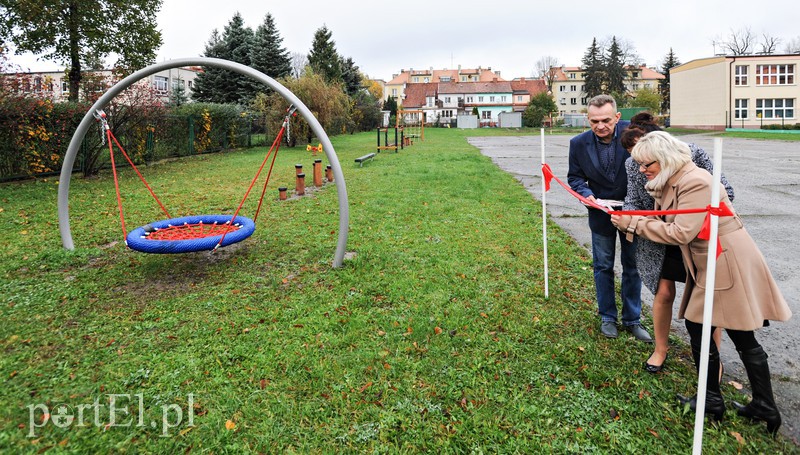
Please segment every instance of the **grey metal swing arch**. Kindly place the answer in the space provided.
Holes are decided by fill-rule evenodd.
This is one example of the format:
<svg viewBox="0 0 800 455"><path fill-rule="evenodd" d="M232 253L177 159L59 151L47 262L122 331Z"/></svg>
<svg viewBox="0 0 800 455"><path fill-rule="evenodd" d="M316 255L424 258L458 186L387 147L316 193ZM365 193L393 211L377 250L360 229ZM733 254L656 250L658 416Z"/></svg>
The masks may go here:
<svg viewBox="0 0 800 455"><path fill-rule="evenodd" d="M345 256L349 227L349 207L345 181L340 163L329 138L319 122L301 100L280 83L263 73L241 64L223 59L203 57L196 57L166 61L148 66L126 77L113 86L96 101L83 118L72 137L63 161L58 190L58 214L59 228L63 247L68 250L74 250L74 244L71 233L69 214L69 192L72 170L81 144L85 135L94 122L94 113L106 107L114 97L133 84L146 77L164 70L189 66L207 66L225 69L250 77L268 86L277 92L289 103L293 105L309 125L312 131L323 146L323 150L331 166L337 191L339 207L339 230L337 244L332 263L333 268L341 267Z"/></svg>

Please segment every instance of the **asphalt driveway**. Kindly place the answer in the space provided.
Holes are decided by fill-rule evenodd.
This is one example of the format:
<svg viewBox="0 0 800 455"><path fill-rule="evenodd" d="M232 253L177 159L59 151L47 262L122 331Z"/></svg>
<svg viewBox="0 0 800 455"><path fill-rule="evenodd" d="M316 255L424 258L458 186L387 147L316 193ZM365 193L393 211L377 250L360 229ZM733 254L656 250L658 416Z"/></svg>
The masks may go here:
<svg viewBox="0 0 800 455"><path fill-rule="evenodd" d="M783 415L782 433L798 442L800 438L800 335L800 237L800 206L797 202L800 191L800 142L774 141L728 138L723 140L722 170L735 190L734 206L765 257L794 315L789 321L775 323L756 332L757 338L768 353L777 403ZM476 137L468 140L502 169L515 176L536 199L541 199L541 141L539 135L518 137ZM589 250L591 242L584 206L554 182L547 196L547 215ZM566 182L569 141L572 136L558 135L545 135L545 159L556 176ZM721 352L726 378L747 385L746 375L732 343L725 335ZM680 136L683 141L695 143L713 155L713 137L708 135ZM673 330L688 340L682 323L673 322ZM652 305L652 294L643 286L642 297L644 302ZM677 315L677 303L673 309Z"/></svg>

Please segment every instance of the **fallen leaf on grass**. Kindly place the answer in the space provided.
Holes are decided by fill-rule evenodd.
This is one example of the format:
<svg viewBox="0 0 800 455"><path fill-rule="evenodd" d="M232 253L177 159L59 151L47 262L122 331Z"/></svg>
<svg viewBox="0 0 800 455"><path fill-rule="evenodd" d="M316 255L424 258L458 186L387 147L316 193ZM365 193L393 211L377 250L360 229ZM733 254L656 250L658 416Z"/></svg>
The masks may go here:
<svg viewBox="0 0 800 455"><path fill-rule="evenodd" d="M189 432L195 427L191 426L186 428L185 428L180 431L179 434L180 436L184 436L185 435Z"/></svg>
<svg viewBox="0 0 800 455"><path fill-rule="evenodd" d="M743 389L743 385L742 384L735 381L729 381L728 384L729 384L735 388L737 390L741 390Z"/></svg>
<svg viewBox="0 0 800 455"><path fill-rule="evenodd" d="M358 390L361 392L363 392L373 384L373 383L374 382L370 381L363 386Z"/></svg>
<svg viewBox="0 0 800 455"><path fill-rule="evenodd" d="M648 428L648 430L651 434L657 438L659 437L658 433L655 430L651 429Z"/></svg>
<svg viewBox="0 0 800 455"><path fill-rule="evenodd" d="M437 335L438 335L442 333L442 329L439 327L437 325L434 329L434 333Z"/></svg>
<svg viewBox="0 0 800 455"><path fill-rule="evenodd" d="M225 424L225 428L228 430L233 430L236 428L236 424L231 420L227 420Z"/></svg>
<svg viewBox="0 0 800 455"><path fill-rule="evenodd" d="M737 432L733 431L731 431L731 435L732 435L736 438L737 442L741 445L745 445L745 441L741 434Z"/></svg>

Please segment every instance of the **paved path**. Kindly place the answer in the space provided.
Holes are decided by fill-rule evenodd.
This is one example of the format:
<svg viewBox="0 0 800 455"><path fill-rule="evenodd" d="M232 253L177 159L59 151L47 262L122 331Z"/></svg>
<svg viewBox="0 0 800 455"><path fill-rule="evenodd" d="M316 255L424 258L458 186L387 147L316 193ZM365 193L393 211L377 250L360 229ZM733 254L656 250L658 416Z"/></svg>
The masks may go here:
<svg viewBox="0 0 800 455"><path fill-rule="evenodd" d="M796 142L725 138L723 144L722 170L735 189L734 206L744 221L746 228L762 251L795 316L787 322L774 324L757 332L757 338L770 356L770 364L777 401L783 415L782 433L798 442L800 438L800 235L800 205L797 197L800 193L800 143ZM516 177L534 197L541 200L541 146L540 135L516 137L476 137L468 140L502 169ZM555 182L547 196L547 212L552 219L589 250L591 242L585 208ZM546 150L545 159L557 177L566 182L569 135L545 135ZM727 379L747 384L746 375L732 342L724 335L721 353ZM693 142L713 156L713 138L706 135L681 136L685 142ZM687 339L683 323L673 322L673 330ZM652 304L652 294L643 286L642 296L645 303ZM677 303L673 309L677 315Z"/></svg>

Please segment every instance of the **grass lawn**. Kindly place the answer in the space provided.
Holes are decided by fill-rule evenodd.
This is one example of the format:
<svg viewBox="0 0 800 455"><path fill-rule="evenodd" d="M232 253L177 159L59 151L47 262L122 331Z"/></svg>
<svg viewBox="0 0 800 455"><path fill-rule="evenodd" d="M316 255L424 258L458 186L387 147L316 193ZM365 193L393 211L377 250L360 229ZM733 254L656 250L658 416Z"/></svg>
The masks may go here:
<svg viewBox="0 0 800 455"><path fill-rule="evenodd" d="M694 414L676 406L675 393L693 393L696 378L685 345L677 339L666 372L653 377L640 369L651 348L626 337L608 341L599 334L589 254L554 225L549 226L550 299L543 298L540 205L521 185L466 142L466 134L501 134L499 130L425 129L425 140L397 153L385 151L359 169L352 160L374 150L374 132L332 138L344 170L350 204L349 258L341 269L330 268L338 234L337 188L331 184L295 200L277 201L277 186L294 187L295 163L302 163L309 177L313 157L303 147L281 150L254 236L213 254L147 255L124 248L111 174L72 180L70 202L75 252L62 250L57 225L55 179L0 184L0 222L4 259L0 265L1 347L0 452L54 452L237 453L425 452L460 453L689 453L692 445ZM173 217L206 213L232 213L266 152L262 148L161 162L141 169ZM709 453L796 453L798 448L783 438L769 439L763 425L753 425L728 412L722 426L706 425L703 448ZM155 202L128 168L120 174L128 230L162 218ZM258 199L255 193L241 214L253 217ZM748 400L726 384L726 399Z"/></svg>

